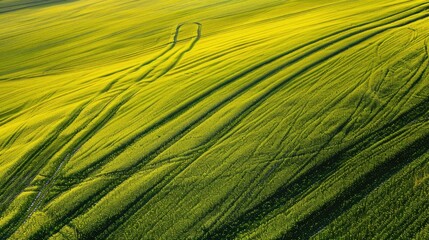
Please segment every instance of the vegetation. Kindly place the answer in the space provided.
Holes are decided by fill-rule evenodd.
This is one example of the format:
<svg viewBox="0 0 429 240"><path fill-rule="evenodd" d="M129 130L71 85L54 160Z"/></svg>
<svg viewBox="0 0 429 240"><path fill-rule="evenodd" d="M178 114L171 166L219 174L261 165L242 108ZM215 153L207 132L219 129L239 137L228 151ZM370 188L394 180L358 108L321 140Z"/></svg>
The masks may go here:
<svg viewBox="0 0 429 240"><path fill-rule="evenodd" d="M338 0L262 1L178 0L142 1L128 0L54 1L3 0L0 6L0 239L353 239L429 239L429 32L429 2L422 0L369 0L347 1Z"/></svg>

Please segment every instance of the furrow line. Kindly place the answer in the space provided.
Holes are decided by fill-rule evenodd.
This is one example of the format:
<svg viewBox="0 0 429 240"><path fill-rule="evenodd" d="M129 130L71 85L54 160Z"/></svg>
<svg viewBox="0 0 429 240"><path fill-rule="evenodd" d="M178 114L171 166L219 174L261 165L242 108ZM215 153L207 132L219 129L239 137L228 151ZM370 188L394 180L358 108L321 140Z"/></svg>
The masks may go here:
<svg viewBox="0 0 429 240"><path fill-rule="evenodd" d="M398 131L410 123L424 117L429 110L429 96L413 108L399 116L393 121L382 126L377 130L359 138L354 142L345 147L330 157L320 161L320 163L312 167L304 173L291 182L286 184L280 188L265 200L236 218L223 224L223 225L208 234L204 239L231 239L236 237L241 233L256 225L263 220L263 218L278 208L285 205L293 199L299 196L320 184L334 172L338 170L344 162L371 146L375 143Z"/></svg>
<svg viewBox="0 0 429 240"><path fill-rule="evenodd" d="M51 144L60 137L61 132L75 120L89 102L88 101L75 110L71 115L71 117L67 118L61 125L52 131L47 141L45 141L36 147L26 155L21 163L10 176L10 177L1 188L2 189L1 196L1 210L3 211L24 188L27 187L37 174L47 163L46 159L50 159L57 151L63 147L63 145L57 146ZM9 221L1 232L0 237L8 238L15 230L18 226L16 223L26 214L20 214L15 217L13 221ZM72 138L69 136L65 138ZM50 147L55 149L49 149Z"/></svg>
<svg viewBox="0 0 429 240"><path fill-rule="evenodd" d="M255 109L260 106L263 102L280 89L287 83L293 79L299 76L305 72L309 69L344 51L349 48L362 42L367 39L383 32L391 28L385 28L369 35L367 37L357 40L351 44L336 51L325 58L319 60L290 77L282 81L276 85L260 97L247 107L244 111L239 114L232 120L233 124L228 125L223 129L214 137L212 139L218 140L222 135L230 130L250 113ZM226 104L227 104L239 96L244 92L246 92L246 87L229 99L225 99L221 104L216 106L209 111L207 115L188 125L182 133L172 138L160 148L154 151L153 154L148 154L147 159L143 158L138 164L127 171L128 173L133 174L137 171L148 162L157 157L161 153L167 149L175 143L190 131L199 125L216 112ZM415 19L411 20L405 24L421 19L422 17Z"/></svg>
<svg viewBox="0 0 429 240"><path fill-rule="evenodd" d="M311 45L327 37L324 37L303 45L271 58L244 71L209 89L201 94L179 106L174 110L157 121L151 124L128 139L110 152L101 157L100 159L94 162L86 169L80 173L70 177L73 178L84 178L88 176L111 159L119 155L123 152L130 146L139 140L144 136L152 132L161 126L171 121L175 118L181 115L201 101L245 76L279 59L308 45ZM374 28L381 27L387 23L383 23L372 28L368 27L368 28L352 32L328 42L292 59L270 71L265 75L256 79L245 87L247 90L256 85L267 77L276 74L285 68L303 59L316 52L321 51L332 45L355 35ZM340 52L344 51L348 48L366 40L368 38L374 36L383 31L388 30L386 29L377 32L366 38L362 39L339 50L335 53L330 55L331 57ZM298 74L308 71L316 63L302 69ZM417 13L424 11L426 8L418 8ZM400 19L393 20L389 23L401 20ZM244 92L241 89L237 94ZM411 16L417 12L412 12L410 16ZM320 62L324 62L323 58ZM334 35L328 35L329 37Z"/></svg>
<svg viewBox="0 0 429 240"><path fill-rule="evenodd" d="M367 173L363 175L357 180L347 189L334 198L324 204L318 209L310 214L300 221L291 229L282 235L281 239L307 239L328 225L335 219L351 208L355 204L361 200L377 187L381 185L387 180L416 159L424 154L429 150L429 146L427 144L429 141L429 134L427 134L422 137L414 141L408 146L396 154L391 158L383 162Z"/></svg>
<svg viewBox="0 0 429 240"><path fill-rule="evenodd" d="M214 114L221 107L237 97L233 95L214 107L208 112L192 123L180 131L178 135L172 138L163 146L155 150L142 159L138 164L132 167L133 168L128 171L132 174L137 171L143 164L143 166L152 159L156 157L160 153L176 142L180 138L185 135L196 126L197 126L207 118ZM292 79L300 75L315 66L340 53L345 50L366 40L367 39L387 30L394 27L387 27L383 29L375 32L344 47L332 53L326 57L319 60L312 64L311 64L289 78L276 85L276 86L269 91L263 95L259 99L254 102L257 104L252 104L251 107L246 109L245 111L250 111L254 109L258 106L270 96L279 90L281 87ZM405 23L398 24L404 25L409 23L427 17L425 16L410 20ZM241 95L241 93L245 92L246 88L239 90L238 95ZM241 115L244 117L246 114ZM249 88L253 85L249 85L251 86L248 86ZM254 84L258 83L256 81Z"/></svg>

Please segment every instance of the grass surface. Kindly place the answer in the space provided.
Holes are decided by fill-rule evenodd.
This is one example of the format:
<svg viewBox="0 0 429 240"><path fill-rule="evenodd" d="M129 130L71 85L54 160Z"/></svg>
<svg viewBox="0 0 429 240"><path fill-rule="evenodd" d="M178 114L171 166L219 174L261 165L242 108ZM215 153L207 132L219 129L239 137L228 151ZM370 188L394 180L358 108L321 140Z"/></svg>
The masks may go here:
<svg viewBox="0 0 429 240"><path fill-rule="evenodd" d="M417 0L344 1L334 0L267 1L173 0L150 1L112 0L43 1L3 0L0 6L0 239L358 239L429 239L429 54L429 2Z"/></svg>

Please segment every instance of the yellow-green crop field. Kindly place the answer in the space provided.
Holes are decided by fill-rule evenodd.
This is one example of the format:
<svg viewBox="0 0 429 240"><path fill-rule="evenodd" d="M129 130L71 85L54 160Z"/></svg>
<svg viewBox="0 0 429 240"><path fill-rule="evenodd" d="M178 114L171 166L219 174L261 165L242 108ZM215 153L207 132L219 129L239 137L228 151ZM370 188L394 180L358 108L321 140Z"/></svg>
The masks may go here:
<svg viewBox="0 0 429 240"><path fill-rule="evenodd" d="M429 0L78 0L0 0L0 239L331 239L429 239Z"/></svg>

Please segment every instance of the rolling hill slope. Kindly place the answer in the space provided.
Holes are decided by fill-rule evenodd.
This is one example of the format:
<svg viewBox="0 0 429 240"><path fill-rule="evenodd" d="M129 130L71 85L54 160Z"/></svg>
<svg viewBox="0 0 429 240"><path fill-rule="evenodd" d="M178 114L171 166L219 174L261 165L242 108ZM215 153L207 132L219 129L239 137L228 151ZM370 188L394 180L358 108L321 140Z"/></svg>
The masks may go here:
<svg viewBox="0 0 429 240"><path fill-rule="evenodd" d="M33 1L5 0L0 5L0 239L345 239L429 239L429 1L413 0L340 0L268 0L205 1L149 0Z"/></svg>

